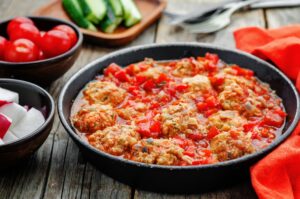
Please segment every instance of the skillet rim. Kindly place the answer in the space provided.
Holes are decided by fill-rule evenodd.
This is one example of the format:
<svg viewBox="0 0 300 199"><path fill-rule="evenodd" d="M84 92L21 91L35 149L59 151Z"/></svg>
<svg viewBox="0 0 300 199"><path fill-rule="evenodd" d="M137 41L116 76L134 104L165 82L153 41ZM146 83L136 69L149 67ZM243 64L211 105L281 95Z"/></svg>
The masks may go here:
<svg viewBox="0 0 300 199"><path fill-rule="evenodd" d="M197 42L173 42L175 43L161 44L148 44L125 48L108 54L101 57L91 62L77 72L66 82L59 95L57 107L59 115L60 120L67 132L70 136L76 143L81 145L86 148L89 152L93 152L95 154L103 156L111 161L115 161L133 166L153 169L170 170L200 170L213 169L221 167L234 166L232 165L241 164L250 161L267 154L276 148L287 139L295 128L299 120L300 114L299 108L300 106L299 96L297 91L294 85L289 78L278 69L274 66L265 61L258 58L248 53L235 49L225 48L210 44ZM288 84L291 88L296 98L296 112L291 124L281 135L281 136L265 148L261 150L254 153L250 154L234 159L222 162L212 164L192 166L168 166L164 165L148 164L134 161L126 159L103 152L93 147L81 138L79 136L68 123L63 113L63 100L67 90L72 84L77 79L83 74L90 69L95 67L99 67L99 70L103 69L98 66L99 62L103 62L107 59L116 57L121 54L132 53L136 51L153 48L155 49L163 47L180 47L209 48L220 51L224 51L228 53L233 53L247 57L273 70L279 74Z"/></svg>

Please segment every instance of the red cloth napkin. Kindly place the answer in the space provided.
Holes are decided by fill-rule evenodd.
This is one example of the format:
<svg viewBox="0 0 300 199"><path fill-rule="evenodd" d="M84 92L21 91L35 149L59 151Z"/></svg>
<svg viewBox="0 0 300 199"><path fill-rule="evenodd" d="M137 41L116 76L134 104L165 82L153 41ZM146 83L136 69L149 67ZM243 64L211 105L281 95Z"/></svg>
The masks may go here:
<svg viewBox="0 0 300 199"><path fill-rule="evenodd" d="M297 89L300 91L300 60L300 25L291 25L283 27L280 28L267 30L256 27L249 27L240 29L235 31L234 35L236 42L236 47L244 51L248 52L257 56L263 59L271 61L279 68L288 76L294 81L297 81L296 84Z"/></svg>
<svg viewBox="0 0 300 199"><path fill-rule="evenodd" d="M281 145L257 163L250 169L252 184L259 198L264 199L300 199L300 122L291 136ZM279 28L267 30L256 27L250 27L239 29L234 32L234 37L236 41L236 47L242 50L255 55L265 60L271 61L289 77L296 82L296 87L300 92L300 25L292 25Z"/></svg>

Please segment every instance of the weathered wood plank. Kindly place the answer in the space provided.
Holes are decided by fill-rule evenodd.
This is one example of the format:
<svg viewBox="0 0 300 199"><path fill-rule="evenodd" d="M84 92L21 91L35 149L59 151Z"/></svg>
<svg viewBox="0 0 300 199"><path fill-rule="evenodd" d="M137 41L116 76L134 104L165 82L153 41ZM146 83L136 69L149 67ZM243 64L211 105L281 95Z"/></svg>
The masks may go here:
<svg viewBox="0 0 300 199"><path fill-rule="evenodd" d="M300 9L299 7L297 8L288 8L282 9L284 8L278 9L267 9L266 12L266 16L268 23L269 28L276 28L284 25L288 25L293 24L300 23Z"/></svg>

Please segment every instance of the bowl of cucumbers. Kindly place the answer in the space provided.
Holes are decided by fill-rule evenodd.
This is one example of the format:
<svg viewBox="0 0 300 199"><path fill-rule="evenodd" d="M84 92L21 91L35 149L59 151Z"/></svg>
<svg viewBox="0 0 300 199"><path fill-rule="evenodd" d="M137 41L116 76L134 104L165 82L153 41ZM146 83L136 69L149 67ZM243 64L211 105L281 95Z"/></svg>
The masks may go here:
<svg viewBox="0 0 300 199"><path fill-rule="evenodd" d="M104 44L110 46L117 46L126 44L134 39L148 27L156 21L160 17L162 12L166 6L166 1L162 0L84 0L57 0L46 5L35 12L37 15L44 16L50 16L64 19L72 21L79 26L87 41L91 41L98 44Z"/></svg>

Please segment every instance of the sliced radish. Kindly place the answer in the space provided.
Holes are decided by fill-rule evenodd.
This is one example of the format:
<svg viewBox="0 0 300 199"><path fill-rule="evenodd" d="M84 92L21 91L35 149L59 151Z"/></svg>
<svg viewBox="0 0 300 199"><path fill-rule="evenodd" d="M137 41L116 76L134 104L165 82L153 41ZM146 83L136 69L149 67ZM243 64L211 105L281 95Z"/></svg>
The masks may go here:
<svg viewBox="0 0 300 199"><path fill-rule="evenodd" d="M18 93L11 91L6 89L0 88L0 100L3 101L10 102L14 102L18 104L19 102L19 97Z"/></svg>
<svg viewBox="0 0 300 199"><path fill-rule="evenodd" d="M34 108L31 108L26 114L24 118L17 124L12 128L10 129L14 135L19 138L26 136L30 134L39 128L45 121L45 120L41 112L38 110Z"/></svg>
<svg viewBox="0 0 300 199"><path fill-rule="evenodd" d="M2 139L5 135L10 127L12 122L10 118L9 118L3 114L0 113L0 139Z"/></svg>
<svg viewBox="0 0 300 199"><path fill-rule="evenodd" d="M3 145L4 143L0 138L0 145Z"/></svg>
<svg viewBox="0 0 300 199"><path fill-rule="evenodd" d="M18 140L18 139L12 132L8 130L4 137L3 136L3 140L6 144L8 142L12 142Z"/></svg>
<svg viewBox="0 0 300 199"><path fill-rule="evenodd" d="M8 117L12 120L12 123L11 128L17 124L20 120L24 118L27 112L27 110L23 107L18 104L14 103L8 103L10 104L6 104L0 107L0 112Z"/></svg>

